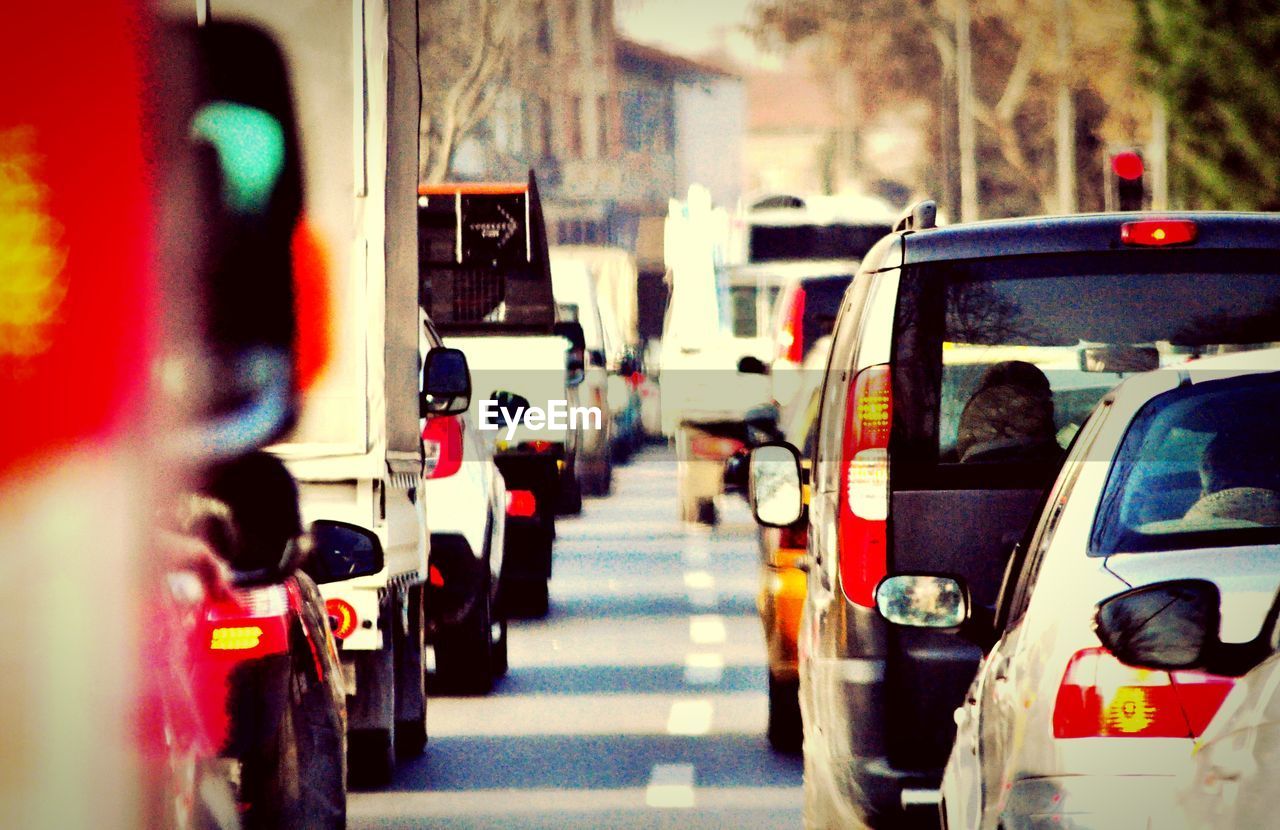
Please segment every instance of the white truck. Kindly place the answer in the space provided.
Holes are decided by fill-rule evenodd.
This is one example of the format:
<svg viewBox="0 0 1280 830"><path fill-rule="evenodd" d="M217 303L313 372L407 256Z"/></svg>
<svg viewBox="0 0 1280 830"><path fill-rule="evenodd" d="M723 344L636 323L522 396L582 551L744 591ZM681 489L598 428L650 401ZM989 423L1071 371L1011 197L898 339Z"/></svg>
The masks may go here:
<svg viewBox="0 0 1280 830"><path fill-rule="evenodd" d="M413 4L374 0L353 4L339 0L263 3L256 0L224 0L206 12L221 20L242 19L259 24L277 38L289 61L305 160L306 221L323 248L328 282L331 351L294 432L272 448L299 481L304 520L335 519L375 531L385 551L385 569L374 575L327 584L322 588L331 614L340 619L341 653L348 694L349 762L352 779L375 786L389 781L398 755L420 751L426 741L422 593L427 575L428 539L421 485L423 458L419 423L420 321L417 305L417 243L414 189L416 185L419 97L416 15Z"/></svg>
<svg viewBox="0 0 1280 830"><path fill-rule="evenodd" d="M579 401L579 389L585 374L585 337L581 323L558 319L545 228L533 173L527 183L449 183L421 185L418 191L422 307L448 345L464 351L473 377L472 416L479 429L496 431L494 459L505 480L509 496L505 548L499 593L503 609L517 616L542 616L547 612L556 514L578 512L582 498L576 466L585 430L604 430L608 412L591 411L591 401Z"/></svg>

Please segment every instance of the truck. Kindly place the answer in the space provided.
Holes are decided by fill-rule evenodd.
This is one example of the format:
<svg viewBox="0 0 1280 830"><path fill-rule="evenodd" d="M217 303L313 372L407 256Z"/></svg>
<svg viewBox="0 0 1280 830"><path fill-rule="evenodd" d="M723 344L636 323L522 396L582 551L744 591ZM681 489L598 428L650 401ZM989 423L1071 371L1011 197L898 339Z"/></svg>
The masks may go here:
<svg viewBox="0 0 1280 830"><path fill-rule="evenodd" d="M340 649L348 708L348 761L352 782L374 786L389 782L398 756L421 752L426 740L426 712L423 597L428 571L429 540L421 485L424 461L420 427L420 345L423 339L417 302L417 248L414 195L417 178L419 89L416 10L412 4L373 0L357 4L224 0L204 13L217 20L242 20L261 26L278 40L290 67L305 169L305 220L316 243L308 255L324 259L331 354L294 429L271 448L298 481L303 521L339 520L375 532L385 555L382 569L371 575L325 583L321 590L332 613L342 619Z"/></svg>
<svg viewBox="0 0 1280 830"><path fill-rule="evenodd" d="M516 616L544 616L548 608L556 514L578 512L582 494L576 467L585 429L605 430L608 415L579 404L578 388L585 377L585 337L582 324L559 317L553 290L549 252L535 175L531 171L527 182L423 184L417 189L421 272L420 303L447 344L464 352L473 375L472 415L479 429L496 432L494 459L506 482L509 504L499 598L504 610Z"/></svg>

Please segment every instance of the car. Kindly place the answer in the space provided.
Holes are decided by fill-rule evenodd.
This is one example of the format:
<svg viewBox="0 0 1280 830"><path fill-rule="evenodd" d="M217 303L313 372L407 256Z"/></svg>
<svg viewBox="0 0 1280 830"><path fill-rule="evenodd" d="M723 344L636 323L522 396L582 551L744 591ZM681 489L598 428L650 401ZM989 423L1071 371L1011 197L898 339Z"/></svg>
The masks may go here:
<svg viewBox="0 0 1280 830"><path fill-rule="evenodd" d="M780 752L793 753L801 750L802 736L796 644L805 593L805 574L801 566L807 551L808 524L806 515L785 528L760 527L758 534L760 561L760 588L757 597L757 608L761 617L768 659L768 707L767 736L771 746ZM824 368L828 359L831 339L828 335L814 344L799 370L803 385L793 396L792 405L784 409L779 424L780 437L798 447L808 456L817 435L817 414Z"/></svg>
<svg viewBox="0 0 1280 830"><path fill-rule="evenodd" d="M585 368L583 381L576 388L578 405L596 408L600 414L601 424L583 429L575 460L575 470L581 493L590 496L603 496L609 494L612 484L612 439L613 425L609 363L610 344L607 335L606 317L598 300L592 275L587 263L579 258L563 254L560 248L550 248L550 256L553 292L557 307L557 320L581 324L585 347Z"/></svg>
<svg viewBox="0 0 1280 830"><path fill-rule="evenodd" d="M1127 380L1107 394L1082 429L1038 516L1010 559L992 621L980 619L970 625L967 636L981 645L994 640L956 716L957 734L943 777L941 809L946 827L1019 828L1054 822L1106 827L1172 826L1174 784L1190 765L1194 743L1232 689L1231 679L1196 671L1150 671L1124 666L1107 644L1126 641L1124 633L1109 637L1094 632L1094 605L1117 591L1165 579L1211 579L1223 596L1223 636L1253 639L1280 582L1280 549L1258 545L1259 535L1280 532L1280 439L1267 415L1280 401L1280 351L1267 349L1178 363ZM934 614L966 594L965 580L944 575L895 575L880 586L876 599L889 618L907 625L954 627L963 623L958 607L950 620Z"/></svg>
<svg viewBox="0 0 1280 830"><path fill-rule="evenodd" d="M936 228L936 204L914 204L866 257L841 306L823 386L810 478L806 597L797 643L804 738L806 824L820 828L858 822L881 828L907 820L936 821L941 776L955 736L954 711L962 702L984 651L958 633L890 626L876 606L876 588L888 575L943 572L964 578L975 608L993 608L1007 561L1062 463L1065 449L1099 400L1125 375L1222 349L1272 340L1280 296L1275 264L1280 216L1260 214L1102 214L992 221ZM788 512L801 475L795 447L770 445L753 451L778 462L749 472L756 518L766 525L786 526L799 517ZM761 493L782 506L761 511ZM794 454L790 467L778 452Z"/></svg>
<svg viewBox="0 0 1280 830"><path fill-rule="evenodd" d="M427 641L433 648L435 680L440 688L467 694L486 694L507 669L507 611L499 601L508 501L505 482L493 459L495 433L480 433L469 411L451 415L434 415L423 419L422 436L426 459L422 487L430 539L427 586L424 596ZM422 317L427 353L445 344L426 316Z"/></svg>

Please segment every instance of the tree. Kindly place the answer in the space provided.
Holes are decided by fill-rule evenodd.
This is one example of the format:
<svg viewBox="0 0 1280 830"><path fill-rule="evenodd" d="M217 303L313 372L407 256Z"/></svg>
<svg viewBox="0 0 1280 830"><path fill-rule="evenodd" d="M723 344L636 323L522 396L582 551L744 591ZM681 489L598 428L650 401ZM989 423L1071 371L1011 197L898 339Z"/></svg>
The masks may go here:
<svg viewBox="0 0 1280 830"><path fill-rule="evenodd" d="M529 43L537 16L545 14L544 5L510 0L419 0L420 20L419 41L422 93L420 156L420 181L441 182L448 177L457 145L490 114L500 91L509 84L520 53Z"/></svg>
<svg viewBox="0 0 1280 830"><path fill-rule="evenodd" d="M931 108L937 128L931 143L938 159L946 161L954 157L954 128L956 45L954 22L956 2L970 3L975 118L979 129L977 152L983 208L985 215L1009 215L1055 210L1054 118L1058 85L1067 82L1076 103L1076 166L1099 175L1081 175L1081 207L1102 207L1097 149L1105 142L1136 142L1147 124L1146 103L1133 92L1132 8L1126 0L1073 0L1071 7L1072 50L1069 65L1060 65L1053 47L1058 20L1054 0L938 0L902 3L891 0L768 0L758 9L755 30L761 38L792 44L817 37L843 44L830 52L839 60L854 62L864 87L865 117L873 117L878 109L917 101ZM944 185L955 176L953 161L943 170L924 177Z"/></svg>
<svg viewBox="0 0 1280 830"><path fill-rule="evenodd" d="M1195 208L1280 210L1280 51L1280 9L1274 0L1136 0L1139 24L1138 47L1143 59L1142 74L1147 84L1166 101L1170 125L1170 180L1180 202Z"/></svg>

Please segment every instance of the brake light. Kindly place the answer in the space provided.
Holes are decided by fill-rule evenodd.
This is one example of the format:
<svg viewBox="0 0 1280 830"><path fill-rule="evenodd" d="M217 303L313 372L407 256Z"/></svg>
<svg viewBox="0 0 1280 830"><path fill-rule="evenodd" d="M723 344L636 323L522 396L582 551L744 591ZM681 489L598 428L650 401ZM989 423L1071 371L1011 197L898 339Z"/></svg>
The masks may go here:
<svg viewBox="0 0 1280 830"><path fill-rule="evenodd" d="M799 522L781 529L778 544L779 549L806 550L808 535L806 522Z"/></svg>
<svg viewBox="0 0 1280 830"><path fill-rule="evenodd" d="M779 332L778 357L794 363L802 362L804 355L803 324L806 298L804 288L797 284L787 298L781 331Z"/></svg>
<svg viewBox="0 0 1280 830"><path fill-rule="evenodd" d="M1123 664L1101 646L1080 650L1069 661L1057 694L1053 717L1054 738L1113 737L1165 737L1194 738L1199 736L1214 716L1235 683L1229 678L1192 671L1169 672L1136 668Z"/></svg>
<svg viewBox="0 0 1280 830"><path fill-rule="evenodd" d="M1154 247L1160 247L1194 242L1197 236L1197 226L1193 221L1182 219L1170 219L1168 220L1147 220L1123 223L1121 227L1121 240L1123 244Z"/></svg>
<svg viewBox="0 0 1280 830"><path fill-rule="evenodd" d="M733 455L744 446L743 442L730 438L707 435L696 435L691 438L690 445L691 457L704 459L723 460Z"/></svg>
<svg viewBox="0 0 1280 830"><path fill-rule="evenodd" d="M210 651L224 653L233 652L237 658L255 657L288 652L289 597L285 589L281 584L233 591L230 599L217 601L211 604L206 614L209 635L207 642Z"/></svg>
<svg viewBox="0 0 1280 830"><path fill-rule="evenodd" d="M891 373L888 363L865 368L855 378L847 397L842 448L838 517L839 565L843 593L850 601L865 607L874 607L874 590L887 571L888 447L892 412Z"/></svg>
<svg viewBox="0 0 1280 830"><path fill-rule="evenodd" d="M424 450L424 476L429 479L447 478L459 470L463 457L463 438L460 418L456 416L430 417L426 423L422 435Z"/></svg>
<svg viewBox="0 0 1280 830"><path fill-rule="evenodd" d="M339 640L343 640L350 636L357 628L359 619L354 607L346 601L338 598L331 598L326 600L325 606L327 614L338 621L333 631L334 637Z"/></svg>
<svg viewBox="0 0 1280 830"><path fill-rule="evenodd" d="M536 499L533 492L529 490L517 490L507 490L507 515L517 517L531 517L535 515L537 507Z"/></svg>

